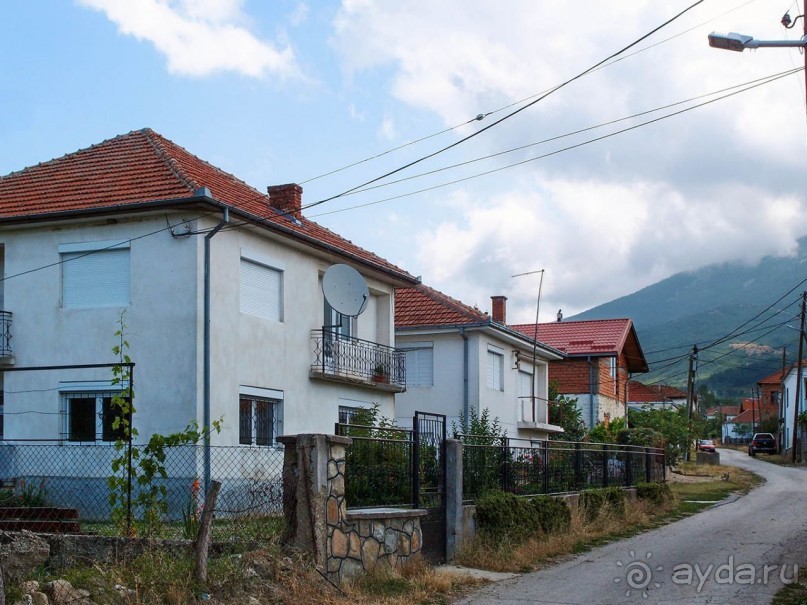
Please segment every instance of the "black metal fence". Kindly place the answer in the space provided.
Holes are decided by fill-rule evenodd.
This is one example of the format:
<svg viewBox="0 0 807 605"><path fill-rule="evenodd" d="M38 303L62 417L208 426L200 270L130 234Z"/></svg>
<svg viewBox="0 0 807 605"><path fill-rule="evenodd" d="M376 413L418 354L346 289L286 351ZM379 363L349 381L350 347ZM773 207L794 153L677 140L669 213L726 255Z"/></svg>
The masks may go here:
<svg viewBox="0 0 807 605"><path fill-rule="evenodd" d="M641 482L660 481L665 478L664 449L634 446L577 442L545 441L520 445L518 440L504 438L488 439L472 436L463 436L463 499L470 502L489 489L497 489L521 495L554 494L579 491L583 489L616 486L631 486Z"/></svg>
<svg viewBox="0 0 807 605"><path fill-rule="evenodd" d="M127 455L126 449L119 451L111 444L87 444L17 443L8 441L0 444L0 508L39 508L42 515L63 515L62 509L75 510L83 532L90 526L114 534L114 529L103 529L104 524L130 528L150 513L144 503L150 500L148 494L161 503L158 522L167 525L194 524L205 504L204 467L204 445L187 445L164 448L164 459L151 481L143 481L146 473L136 465L143 456L143 446L132 446L133 464L131 473L128 464L115 464L115 460ZM282 486L283 450L274 448L239 446L211 446L210 450L211 478L222 483L216 506L216 517L223 520L282 515ZM118 479L118 487L110 487L110 477ZM0 528L3 524L2 518L8 511L0 514ZM34 512L24 512L30 519Z"/></svg>

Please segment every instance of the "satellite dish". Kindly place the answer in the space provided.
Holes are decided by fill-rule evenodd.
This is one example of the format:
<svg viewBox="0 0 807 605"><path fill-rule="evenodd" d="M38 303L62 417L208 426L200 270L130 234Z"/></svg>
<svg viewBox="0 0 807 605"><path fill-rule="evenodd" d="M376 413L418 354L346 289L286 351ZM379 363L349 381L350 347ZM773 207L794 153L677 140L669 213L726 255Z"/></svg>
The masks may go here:
<svg viewBox="0 0 807 605"><path fill-rule="evenodd" d="M343 264L335 264L328 268L322 277L322 289L326 300L332 308L343 315L354 317L359 315L365 311L369 300L369 292L366 282L359 272L351 266Z"/></svg>

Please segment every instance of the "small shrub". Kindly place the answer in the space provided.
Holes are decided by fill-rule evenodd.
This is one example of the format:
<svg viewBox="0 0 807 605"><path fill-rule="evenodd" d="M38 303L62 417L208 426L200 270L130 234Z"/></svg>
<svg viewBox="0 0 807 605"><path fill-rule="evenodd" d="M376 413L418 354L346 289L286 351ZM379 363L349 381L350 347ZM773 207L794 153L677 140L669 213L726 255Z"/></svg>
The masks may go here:
<svg viewBox="0 0 807 605"><path fill-rule="evenodd" d="M596 519L605 510L613 511L620 517L624 517L625 511L626 497L625 493L621 488L615 487L593 489L580 492L580 506L584 509L587 519L592 520Z"/></svg>
<svg viewBox="0 0 807 605"><path fill-rule="evenodd" d="M668 483L653 482L649 483L637 483L636 488L637 499L646 500L655 505L663 505L672 500L673 495Z"/></svg>
<svg viewBox="0 0 807 605"><path fill-rule="evenodd" d="M565 501L549 496L539 496L530 500L529 503L538 519L542 531L547 534L557 533L568 530L571 524L571 511Z"/></svg>
<svg viewBox="0 0 807 605"><path fill-rule="evenodd" d="M549 534L567 530L571 523L571 512L566 503L561 500L547 496L525 499L510 493L499 491L491 491L476 500L476 518L480 532L499 542L507 540L521 541L540 533Z"/></svg>

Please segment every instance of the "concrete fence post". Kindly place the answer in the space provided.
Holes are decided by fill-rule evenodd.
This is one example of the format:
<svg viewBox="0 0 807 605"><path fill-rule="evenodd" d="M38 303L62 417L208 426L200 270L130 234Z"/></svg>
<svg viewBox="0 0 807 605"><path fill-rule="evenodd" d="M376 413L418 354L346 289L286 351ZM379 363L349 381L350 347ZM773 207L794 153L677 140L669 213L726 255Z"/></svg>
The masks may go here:
<svg viewBox="0 0 807 605"><path fill-rule="evenodd" d="M446 516L446 561L452 561L463 540L463 443L459 440L448 438L445 442L446 470L445 480Z"/></svg>

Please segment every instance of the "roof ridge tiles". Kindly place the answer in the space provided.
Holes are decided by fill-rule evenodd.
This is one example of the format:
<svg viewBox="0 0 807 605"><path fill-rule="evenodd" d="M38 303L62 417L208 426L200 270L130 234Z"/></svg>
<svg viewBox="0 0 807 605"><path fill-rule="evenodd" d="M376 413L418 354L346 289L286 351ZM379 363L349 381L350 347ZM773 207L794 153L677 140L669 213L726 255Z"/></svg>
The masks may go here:
<svg viewBox="0 0 807 605"><path fill-rule="evenodd" d="M480 321L490 321L489 315L476 308L469 305L442 292L423 284L419 284L413 288L418 289L425 294L430 294L434 300L443 304L451 307L454 311Z"/></svg>
<svg viewBox="0 0 807 605"><path fill-rule="evenodd" d="M157 154L165 163L171 172L179 179L184 182L191 192L198 190L201 186L186 174L183 170L178 160L168 153L163 144L162 137L150 128L144 128L137 132L143 134L148 142L154 149ZM189 152L183 148L183 150L191 155L195 155ZM195 156L199 161L205 161Z"/></svg>

